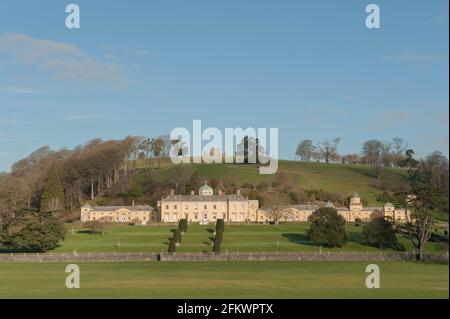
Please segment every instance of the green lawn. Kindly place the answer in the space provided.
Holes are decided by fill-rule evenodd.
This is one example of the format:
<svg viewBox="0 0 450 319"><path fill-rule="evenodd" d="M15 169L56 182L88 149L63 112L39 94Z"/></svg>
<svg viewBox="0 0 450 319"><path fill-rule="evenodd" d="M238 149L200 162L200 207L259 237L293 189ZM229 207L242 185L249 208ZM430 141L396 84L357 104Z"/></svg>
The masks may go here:
<svg viewBox="0 0 450 319"><path fill-rule="evenodd" d="M77 226L67 225L68 231L66 237L54 251L59 252L71 252L75 250L79 252L100 251L106 252L121 251L131 251L153 252L166 251L169 239L172 235L171 230L176 229L177 225L158 225L138 226L111 224L105 230L105 234L91 234L80 228L74 228L72 235L72 228ZM235 251L317 251L319 246L308 242L306 235L309 226L305 224L260 225L256 224L233 225L227 224L223 239L222 250ZM183 237L181 245L176 251L184 252L188 251L192 252L211 251L210 239L214 225L205 225L191 224L187 232ZM345 251L378 251L377 248L367 245L361 232L363 228L347 224L347 231L351 240L341 249ZM399 246L397 250L411 251L412 247L408 239L400 235L398 237ZM428 242L427 251L443 251L442 243ZM322 248L323 251L338 250Z"/></svg>
<svg viewBox="0 0 450 319"><path fill-rule="evenodd" d="M448 265L436 264L422 264L410 262L379 262L381 278L381 289L366 289L365 284L367 262L224 262L187 263L141 262L129 262L125 263L79 263L81 276L81 289L66 289L65 284L65 271L66 263L0 263L0 298L448 298L449 281L448 272Z"/></svg>

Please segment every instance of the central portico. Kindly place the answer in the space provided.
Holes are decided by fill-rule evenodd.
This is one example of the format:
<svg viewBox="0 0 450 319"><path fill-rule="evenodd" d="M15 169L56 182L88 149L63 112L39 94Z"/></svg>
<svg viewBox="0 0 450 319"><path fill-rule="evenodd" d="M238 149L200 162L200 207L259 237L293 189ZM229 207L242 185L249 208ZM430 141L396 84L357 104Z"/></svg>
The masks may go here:
<svg viewBox="0 0 450 319"><path fill-rule="evenodd" d="M210 223L214 223L219 219L223 219L228 222L257 222L257 212L259 205L258 200L251 200L241 195L239 189L236 194L224 195L220 190L214 195L214 189L206 183L199 188L197 196L193 191L190 195L175 195L174 191L171 191L170 195L158 201L157 206L160 222L176 222L180 219L186 219L190 222L197 222L203 224Z"/></svg>

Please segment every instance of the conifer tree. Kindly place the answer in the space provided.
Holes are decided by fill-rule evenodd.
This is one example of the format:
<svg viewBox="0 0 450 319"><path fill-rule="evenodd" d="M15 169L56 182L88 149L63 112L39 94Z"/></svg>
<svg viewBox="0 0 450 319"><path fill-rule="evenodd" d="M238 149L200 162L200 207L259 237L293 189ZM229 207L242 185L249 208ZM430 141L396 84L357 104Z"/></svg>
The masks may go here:
<svg viewBox="0 0 450 319"><path fill-rule="evenodd" d="M40 200L40 212L51 212L60 210L64 208L64 189L62 185L58 170L55 166L52 166L49 171L45 180L43 189Z"/></svg>

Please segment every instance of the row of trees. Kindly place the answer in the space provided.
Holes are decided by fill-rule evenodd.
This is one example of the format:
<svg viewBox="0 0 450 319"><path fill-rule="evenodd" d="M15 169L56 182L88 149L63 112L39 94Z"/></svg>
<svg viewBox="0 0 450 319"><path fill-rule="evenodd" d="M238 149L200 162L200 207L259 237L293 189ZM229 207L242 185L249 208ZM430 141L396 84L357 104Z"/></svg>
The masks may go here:
<svg viewBox="0 0 450 319"><path fill-rule="evenodd" d="M131 182L129 174L128 161L135 155L138 138L134 137L128 137L123 140L117 140L103 141L99 139L92 140L87 143L72 150L64 149L55 152L47 146L41 147L26 158L14 163L11 174L5 174L0 177L0 212L14 214L14 212L23 209L45 211L58 211L66 208L71 209L77 208L83 202L88 199L93 199L116 185L123 191L128 191L131 187Z"/></svg>
<svg viewBox="0 0 450 319"><path fill-rule="evenodd" d="M348 239L345 226L346 222L344 218L338 214L334 208L322 208L315 211L311 217L311 224L308 232L309 240L313 242L331 247L342 247L347 243ZM394 226L389 220L380 217L374 219L369 223L365 224L363 228L363 234L368 244L376 246L381 249L395 246L397 242L397 239Z"/></svg>
<svg viewBox="0 0 450 319"><path fill-rule="evenodd" d="M353 164L360 163L369 164L373 166L382 166L409 167L415 151L408 149L407 143L402 138L393 138L392 141L386 142L374 139L366 141L363 145L360 154L352 154L340 155L338 152L338 146L341 140L339 137L332 140L326 139L319 142L318 145L314 145L313 141L308 139L300 141L297 146L296 155L301 161L323 161L327 163L332 162L339 162L347 164Z"/></svg>
<svg viewBox="0 0 450 319"><path fill-rule="evenodd" d="M296 156L303 161L324 161L325 163L334 162L338 162L340 158L338 151L338 146L340 142L341 138L336 138L332 140L326 139L319 142L317 146L312 142L314 141L308 139L300 141L297 146L296 152Z"/></svg>

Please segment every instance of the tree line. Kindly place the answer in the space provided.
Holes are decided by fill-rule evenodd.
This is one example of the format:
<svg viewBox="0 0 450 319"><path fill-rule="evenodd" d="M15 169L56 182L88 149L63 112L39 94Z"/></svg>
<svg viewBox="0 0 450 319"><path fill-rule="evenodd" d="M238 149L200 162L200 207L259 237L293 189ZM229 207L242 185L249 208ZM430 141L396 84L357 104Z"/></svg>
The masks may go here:
<svg viewBox="0 0 450 319"><path fill-rule="evenodd" d="M328 163L359 164L369 164L373 166L400 167L409 167L414 155L414 151L408 147L407 143L401 138L394 138L390 141L386 142L375 139L366 141L362 146L360 153L345 154L341 155L338 151L338 147L341 140L339 137L334 139L324 139L315 145L312 140L306 139L299 142L297 146L295 155L302 161L316 161Z"/></svg>

